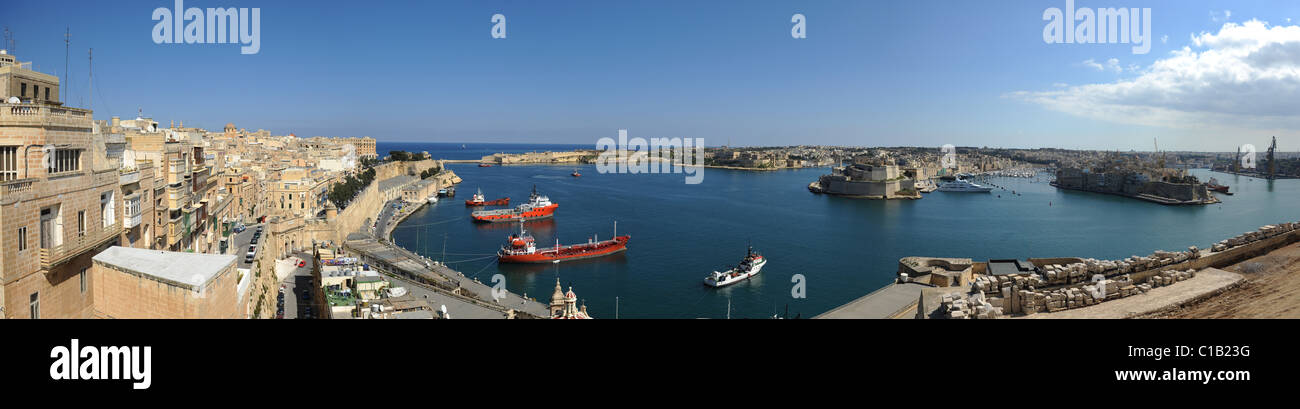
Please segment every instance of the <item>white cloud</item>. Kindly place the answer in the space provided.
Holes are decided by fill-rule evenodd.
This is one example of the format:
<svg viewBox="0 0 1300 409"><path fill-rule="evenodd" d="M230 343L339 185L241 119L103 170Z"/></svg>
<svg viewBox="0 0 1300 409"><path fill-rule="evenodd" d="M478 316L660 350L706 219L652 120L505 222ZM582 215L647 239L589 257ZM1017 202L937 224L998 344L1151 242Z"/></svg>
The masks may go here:
<svg viewBox="0 0 1300 409"><path fill-rule="evenodd" d="M1203 33L1191 36L1193 46L1173 51L1165 58L1155 61L1133 78L1107 83L1081 85L1046 91L1018 91L1007 96L1039 104L1050 109L1085 117L1120 123L1185 128L1211 127L1225 129L1300 129L1300 57L1300 26L1271 26L1265 22L1251 20L1244 23L1226 23L1215 33ZM1105 67L1090 59L1084 64L1099 70L1110 66L1111 60L1118 69L1118 61L1112 58Z"/></svg>
<svg viewBox="0 0 1300 409"><path fill-rule="evenodd" d="M1209 15L1211 20L1216 23L1226 22L1230 19L1232 14L1231 10L1224 10L1220 12L1218 11L1210 11Z"/></svg>
<svg viewBox="0 0 1300 409"><path fill-rule="evenodd" d="M1111 71L1119 74L1124 69L1120 66L1118 58L1109 58L1104 64L1096 62L1094 59L1089 59L1080 63L1084 66L1099 71Z"/></svg>

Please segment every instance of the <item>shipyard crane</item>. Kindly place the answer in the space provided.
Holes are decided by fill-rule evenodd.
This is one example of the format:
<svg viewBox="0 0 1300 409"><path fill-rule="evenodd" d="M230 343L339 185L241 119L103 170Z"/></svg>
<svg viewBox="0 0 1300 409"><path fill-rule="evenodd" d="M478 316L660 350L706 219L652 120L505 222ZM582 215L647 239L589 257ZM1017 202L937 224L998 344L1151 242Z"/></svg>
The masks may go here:
<svg viewBox="0 0 1300 409"><path fill-rule="evenodd" d="M1267 168L1268 173L1267 178L1271 180L1275 178L1276 172L1275 149L1276 151L1276 136L1273 136L1271 144L1267 151L1268 169Z"/></svg>
<svg viewBox="0 0 1300 409"><path fill-rule="evenodd" d="M1160 156L1157 160L1158 168L1162 169L1165 168L1165 158L1163 154L1160 154ZM1156 154L1160 153L1158 146L1158 138L1153 138L1153 142L1154 146L1153 156Z"/></svg>

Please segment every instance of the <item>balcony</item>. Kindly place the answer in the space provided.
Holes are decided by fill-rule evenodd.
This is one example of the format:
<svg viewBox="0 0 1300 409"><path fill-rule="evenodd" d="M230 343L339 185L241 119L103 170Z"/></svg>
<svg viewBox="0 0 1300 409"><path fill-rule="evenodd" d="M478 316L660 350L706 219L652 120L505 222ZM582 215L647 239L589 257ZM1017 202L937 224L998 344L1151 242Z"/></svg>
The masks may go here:
<svg viewBox="0 0 1300 409"><path fill-rule="evenodd" d="M12 104L0 102L0 122L10 126L30 126L35 127L51 125L75 128L83 128L88 129L92 127L91 115L89 110L41 104Z"/></svg>
<svg viewBox="0 0 1300 409"><path fill-rule="evenodd" d="M41 269L48 271L54 267L106 242L118 238L122 230L122 224L116 223L110 226L67 240L62 244L53 247L40 249L40 265Z"/></svg>
<svg viewBox="0 0 1300 409"><path fill-rule="evenodd" d="M142 209L140 197L139 193L135 193L124 197L125 210L124 215L124 228L128 229L138 226L142 220Z"/></svg>
<svg viewBox="0 0 1300 409"><path fill-rule="evenodd" d="M22 200L24 196L28 196L32 190L33 182L37 179L28 178L24 179L12 180L0 183L0 204L7 204Z"/></svg>
<svg viewBox="0 0 1300 409"><path fill-rule="evenodd" d="M138 170L133 169L129 170L124 169L119 172L119 185L127 185L131 184L138 183L140 179L140 175Z"/></svg>

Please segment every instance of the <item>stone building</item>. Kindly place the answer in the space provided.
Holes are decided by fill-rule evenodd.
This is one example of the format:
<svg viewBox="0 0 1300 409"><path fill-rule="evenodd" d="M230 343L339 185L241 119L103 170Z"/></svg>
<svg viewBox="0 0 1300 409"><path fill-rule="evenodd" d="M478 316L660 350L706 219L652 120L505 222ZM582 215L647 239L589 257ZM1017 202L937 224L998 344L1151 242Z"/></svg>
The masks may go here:
<svg viewBox="0 0 1300 409"><path fill-rule="evenodd" d="M376 140L368 136L357 138L345 138L344 142L353 145L356 150L356 154L360 157L377 158L376 144Z"/></svg>
<svg viewBox="0 0 1300 409"><path fill-rule="evenodd" d="M6 99L12 96L25 103L44 103L56 105L61 105L59 93L59 79L55 76L31 70L31 62L21 62L5 50L0 50L0 96Z"/></svg>
<svg viewBox="0 0 1300 409"><path fill-rule="evenodd" d="M917 175L900 172L899 168L892 160L868 159L863 158L848 166L832 168L832 173L820 177L817 181L810 184L809 188L812 192L863 198L884 199L920 198L915 188Z"/></svg>
<svg viewBox="0 0 1300 409"><path fill-rule="evenodd" d="M93 257L93 267L89 285L93 301L83 317L93 318L247 318L251 277L235 268L236 256L232 255L160 251L113 246Z"/></svg>
<svg viewBox="0 0 1300 409"><path fill-rule="evenodd" d="M0 95L0 99L17 96L21 103L0 102L0 263L3 269L0 275L0 304L5 318L84 317L90 302L85 281L93 255L119 242L124 229L120 206L119 169L104 156L105 150L95 148L91 111L63 106L58 99L57 78L33 71L13 62L12 56L0 59L0 90L7 93L17 90L17 95ZM35 90L41 91L36 97L30 97ZM31 88L24 92L22 83Z"/></svg>

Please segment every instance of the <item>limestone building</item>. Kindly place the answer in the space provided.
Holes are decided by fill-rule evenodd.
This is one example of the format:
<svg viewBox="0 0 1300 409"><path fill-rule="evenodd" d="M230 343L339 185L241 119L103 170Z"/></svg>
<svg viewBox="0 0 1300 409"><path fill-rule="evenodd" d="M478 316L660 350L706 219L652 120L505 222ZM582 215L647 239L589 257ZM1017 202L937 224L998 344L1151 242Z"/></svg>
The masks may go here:
<svg viewBox="0 0 1300 409"><path fill-rule="evenodd" d="M90 286L93 302L87 313L89 318L248 318L248 298L250 276L235 269L236 255L206 254L140 249L114 246L94 256Z"/></svg>
<svg viewBox="0 0 1300 409"><path fill-rule="evenodd" d="M30 63L18 64L10 54L3 54L0 64L0 101L0 267L0 300L1 316L8 318L85 317L90 301L86 279L93 255L119 242L124 229L118 166L108 162L104 148L95 149L91 110L64 107L58 96L58 78L28 69ZM12 95L20 103L8 103Z"/></svg>

